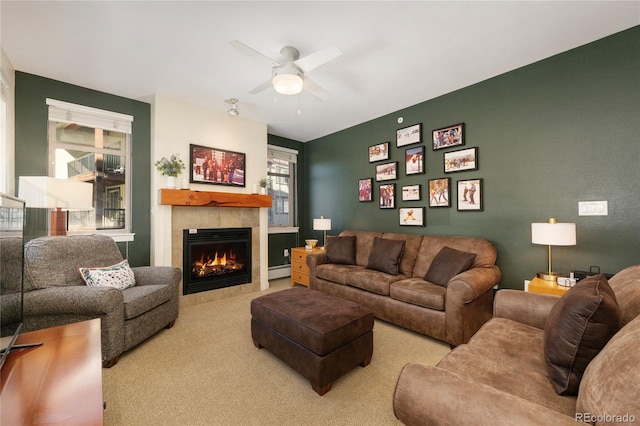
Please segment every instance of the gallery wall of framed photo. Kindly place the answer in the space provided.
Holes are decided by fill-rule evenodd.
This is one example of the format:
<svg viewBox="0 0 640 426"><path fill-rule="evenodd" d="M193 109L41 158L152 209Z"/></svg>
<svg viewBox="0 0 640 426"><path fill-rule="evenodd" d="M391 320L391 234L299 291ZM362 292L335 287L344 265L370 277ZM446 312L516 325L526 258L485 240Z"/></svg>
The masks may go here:
<svg viewBox="0 0 640 426"><path fill-rule="evenodd" d="M483 211L483 178L474 175L479 169L479 148L475 146L467 146L464 121L456 124L436 128L432 130L427 143L423 143L423 123L416 123L396 129L396 141L377 141L368 147L368 161L371 165L371 176L358 179L358 202L377 202L379 209L397 210L398 222L400 226L427 226L428 209L441 208L455 208L460 212ZM436 156L441 168L434 170L426 170L426 156ZM396 182L402 177L402 185L397 187Z"/></svg>

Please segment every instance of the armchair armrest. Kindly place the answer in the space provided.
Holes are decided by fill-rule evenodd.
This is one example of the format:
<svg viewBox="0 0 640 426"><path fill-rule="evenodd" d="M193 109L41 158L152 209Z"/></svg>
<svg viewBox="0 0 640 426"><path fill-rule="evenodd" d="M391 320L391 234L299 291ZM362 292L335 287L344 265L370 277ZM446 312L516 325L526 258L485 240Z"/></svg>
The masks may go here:
<svg viewBox="0 0 640 426"><path fill-rule="evenodd" d="M151 285L166 285L175 283L177 285L180 281L182 277L182 272L179 268L168 266L141 266L131 268L134 273L136 284L136 286Z"/></svg>
<svg viewBox="0 0 640 426"><path fill-rule="evenodd" d="M407 364L402 368L393 397L393 407L395 416L406 425L454 425L458 424L489 425L535 425L546 424L575 426L576 422L573 418L513 395L471 380L452 372L432 366L416 364Z"/></svg>
<svg viewBox="0 0 640 426"><path fill-rule="evenodd" d="M558 300L559 296L526 292L518 290L503 289L496 293L494 304L494 316L512 320L518 322L538 328L543 329L547 318L552 308Z"/></svg>

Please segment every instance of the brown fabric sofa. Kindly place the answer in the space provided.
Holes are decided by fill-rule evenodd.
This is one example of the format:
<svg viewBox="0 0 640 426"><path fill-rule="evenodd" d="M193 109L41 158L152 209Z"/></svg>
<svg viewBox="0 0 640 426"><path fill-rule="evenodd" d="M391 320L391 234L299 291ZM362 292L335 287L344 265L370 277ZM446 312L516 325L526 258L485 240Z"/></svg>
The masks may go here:
<svg viewBox="0 0 640 426"><path fill-rule="evenodd" d="M614 276L608 281L615 294L620 311L620 329L587 366L580 382L577 396L557 394L549 377L545 361L543 342L545 322L560 297L512 290L500 290L496 295L494 317L481 328L466 345L462 345L453 350L436 366L407 364L400 373L393 399L394 412L397 418L407 425L481 424L504 425L576 424L576 420L594 424L611 424L634 423L640 421L640 287L640 265L627 268Z"/></svg>
<svg viewBox="0 0 640 426"><path fill-rule="evenodd" d="M89 235L42 237L31 240L24 245L24 331L31 331L96 318L101 318L102 361L104 367L110 367L116 363L122 353L132 348L164 328L172 327L178 315L179 283L182 275L179 268L160 266L132 267L136 285L122 290L110 287L91 287L86 285L77 268L84 267L95 268L113 265L124 260L114 240L106 235ZM19 313L13 309L5 309L5 294L12 292L11 297L20 297L15 292L20 289L20 272L4 266L18 263L22 254L22 239L2 240L0 247L2 254L2 323L19 320Z"/></svg>
<svg viewBox="0 0 640 426"><path fill-rule="evenodd" d="M354 265L327 263L326 251L311 254L307 256L310 279L310 288L356 302L372 310L377 318L387 321L448 343L453 346L465 343L492 315L493 289L501 280L501 272L495 264L497 255L495 247L485 239L471 237L403 234L347 230L340 233L340 237L355 237L355 254ZM432 263L441 250L446 247L475 254L475 258L469 269L456 275L443 285L438 285L424 279ZM376 239L404 241L404 248L399 262L397 275L391 274L368 268L373 247Z"/></svg>

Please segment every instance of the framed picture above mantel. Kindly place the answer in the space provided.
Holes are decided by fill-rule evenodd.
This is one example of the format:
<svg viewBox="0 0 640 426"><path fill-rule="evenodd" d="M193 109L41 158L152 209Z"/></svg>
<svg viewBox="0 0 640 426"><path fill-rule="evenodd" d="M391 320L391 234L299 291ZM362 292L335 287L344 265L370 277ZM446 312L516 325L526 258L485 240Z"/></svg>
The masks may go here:
<svg viewBox="0 0 640 426"><path fill-rule="evenodd" d="M198 145L190 144L190 183L198 183L220 185L238 187L246 187L245 167L246 161L246 155L242 153L226 150Z"/></svg>

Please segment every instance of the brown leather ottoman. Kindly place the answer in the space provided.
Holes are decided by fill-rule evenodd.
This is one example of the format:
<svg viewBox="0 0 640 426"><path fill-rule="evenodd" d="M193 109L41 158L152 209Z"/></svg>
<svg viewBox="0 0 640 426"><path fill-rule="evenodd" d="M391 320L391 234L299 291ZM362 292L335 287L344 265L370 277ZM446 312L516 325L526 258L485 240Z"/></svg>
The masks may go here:
<svg viewBox="0 0 640 426"><path fill-rule="evenodd" d="M330 390L334 381L358 365L365 367L370 363L373 350L373 333L374 315L370 310L353 302L341 299L318 291L300 287L296 287L261 296L251 301L251 332L254 345L259 348L264 347L310 381L313 389L321 396Z"/></svg>

